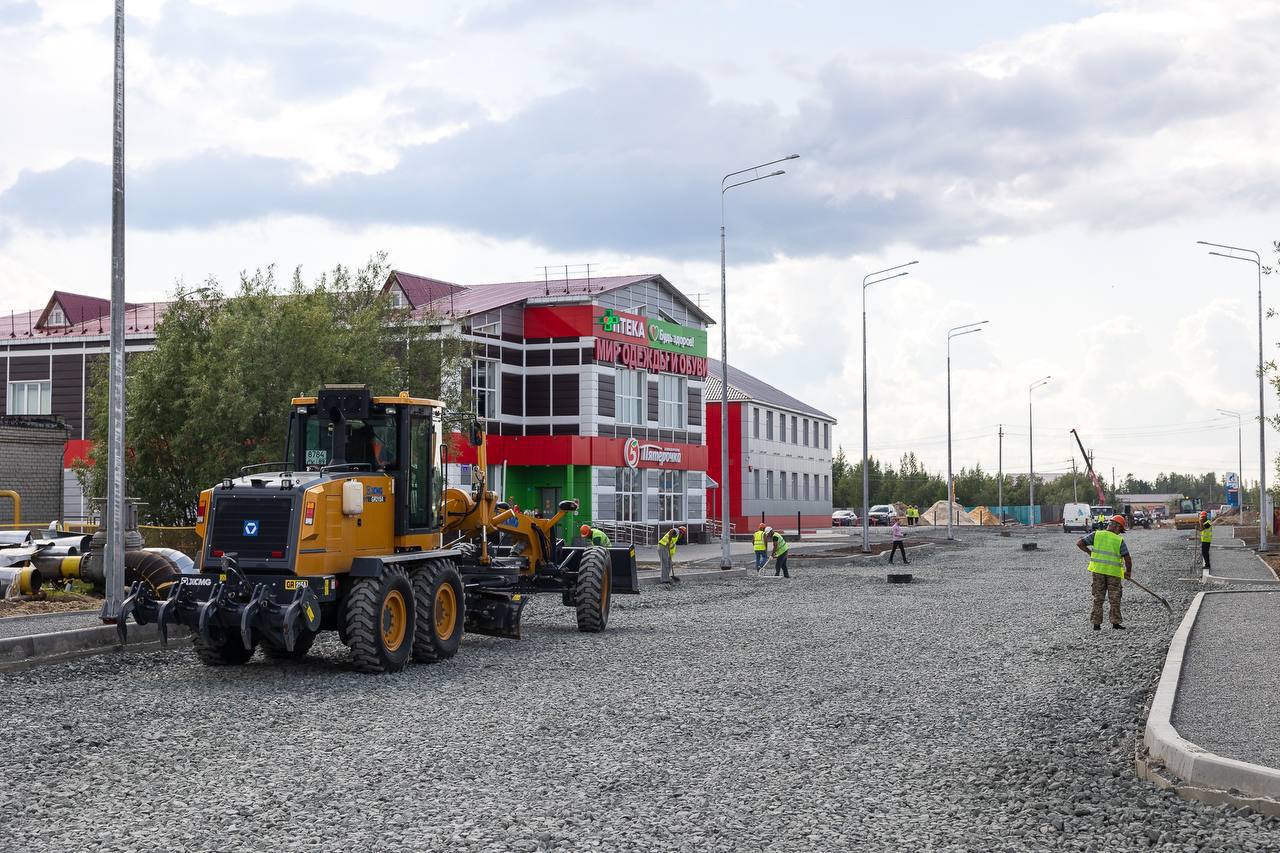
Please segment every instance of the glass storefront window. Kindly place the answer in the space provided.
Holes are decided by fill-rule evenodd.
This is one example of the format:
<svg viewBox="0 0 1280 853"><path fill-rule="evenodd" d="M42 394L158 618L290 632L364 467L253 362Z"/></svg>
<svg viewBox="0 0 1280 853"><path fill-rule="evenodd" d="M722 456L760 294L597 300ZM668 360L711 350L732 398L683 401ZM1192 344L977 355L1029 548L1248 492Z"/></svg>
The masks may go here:
<svg viewBox="0 0 1280 853"><path fill-rule="evenodd" d="M660 522L674 522L684 520L684 471L660 471L658 490L659 494Z"/></svg>
<svg viewBox="0 0 1280 853"><path fill-rule="evenodd" d="M626 522L643 522L643 472L629 468L617 468L615 472L615 520Z"/></svg>
<svg viewBox="0 0 1280 853"><path fill-rule="evenodd" d="M686 380L682 377L662 373L658 377L659 427L684 428L686 424Z"/></svg>

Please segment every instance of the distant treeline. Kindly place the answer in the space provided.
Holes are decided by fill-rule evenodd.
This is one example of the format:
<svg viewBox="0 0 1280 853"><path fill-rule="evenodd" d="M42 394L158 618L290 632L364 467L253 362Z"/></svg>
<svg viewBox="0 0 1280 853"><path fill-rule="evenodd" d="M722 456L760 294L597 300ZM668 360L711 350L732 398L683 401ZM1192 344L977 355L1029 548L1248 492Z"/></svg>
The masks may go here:
<svg viewBox="0 0 1280 853"><path fill-rule="evenodd" d="M871 457L868 466L871 505L898 501L924 508L946 498L946 473L928 471L913 453L905 453L896 466ZM1218 474L1212 472L1205 474L1162 473L1153 480L1139 479L1130 474L1116 481L1114 493L1109 481L1103 484L1108 502L1115 504L1115 493L1130 494L1174 493L1199 498L1207 506L1224 502L1224 487ZM1076 500L1095 504L1096 497L1092 484L1083 468L1073 478L1071 474L1059 476L1047 484L1038 476L1034 495L1037 504L1058 505ZM965 506L998 504L999 478L976 465L971 468L962 467L955 471L956 501ZM838 448L833 464L833 506L856 508L862 506L862 466L860 458L851 464L842 448ZM1003 498L1006 505L1027 503L1029 487L1028 477L1004 475Z"/></svg>

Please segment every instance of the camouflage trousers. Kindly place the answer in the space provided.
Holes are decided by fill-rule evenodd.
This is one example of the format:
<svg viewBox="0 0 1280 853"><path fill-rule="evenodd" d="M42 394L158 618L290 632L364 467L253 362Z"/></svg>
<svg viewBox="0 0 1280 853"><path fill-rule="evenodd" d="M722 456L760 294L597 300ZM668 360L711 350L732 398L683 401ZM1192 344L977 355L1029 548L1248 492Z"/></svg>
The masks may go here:
<svg viewBox="0 0 1280 853"><path fill-rule="evenodd" d="M1122 579L1115 576L1092 572L1092 594L1093 600L1091 616L1092 624L1096 626L1102 624L1104 594L1109 600L1109 620L1113 625L1122 623L1121 613Z"/></svg>

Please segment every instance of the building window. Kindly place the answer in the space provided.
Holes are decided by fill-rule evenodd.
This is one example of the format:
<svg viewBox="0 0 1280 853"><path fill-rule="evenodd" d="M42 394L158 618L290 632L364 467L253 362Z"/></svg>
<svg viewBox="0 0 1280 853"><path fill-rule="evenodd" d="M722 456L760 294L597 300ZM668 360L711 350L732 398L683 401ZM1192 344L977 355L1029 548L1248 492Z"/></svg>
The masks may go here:
<svg viewBox="0 0 1280 853"><path fill-rule="evenodd" d="M809 433L810 423L808 419L804 419L803 424L803 443L805 447L809 447Z"/></svg>
<svg viewBox="0 0 1280 853"><path fill-rule="evenodd" d="M674 522L684 520L684 471L659 471L659 483L658 488L659 496L660 522Z"/></svg>
<svg viewBox="0 0 1280 853"><path fill-rule="evenodd" d="M830 425L823 423L823 449L830 449Z"/></svg>
<svg viewBox="0 0 1280 853"><path fill-rule="evenodd" d="M659 427L684 428L686 424L686 380L682 377L669 374L658 375Z"/></svg>
<svg viewBox="0 0 1280 853"><path fill-rule="evenodd" d="M823 475L823 499L828 501L831 499L830 490L830 475Z"/></svg>
<svg viewBox="0 0 1280 853"><path fill-rule="evenodd" d="M499 361L488 359L476 359L473 366L471 391L473 400L473 409L476 417L483 420L496 420L499 412L498 399L499 392L498 371Z"/></svg>
<svg viewBox="0 0 1280 853"><path fill-rule="evenodd" d="M387 292L392 306L398 309L402 309L410 307L403 291L399 286L394 286Z"/></svg>
<svg viewBox="0 0 1280 853"><path fill-rule="evenodd" d="M799 499L798 480L798 475L796 472L792 472L791 477L791 490L793 495L793 499Z"/></svg>
<svg viewBox="0 0 1280 853"><path fill-rule="evenodd" d="M60 306L54 306L50 312L45 325L49 327L61 327L69 325L64 312Z"/></svg>
<svg viewBox="0 0 1280 853"><path fill-rule="evenodd" d="M470 334L500 337L501 333L501 309L496 309L472 316L470 321Z"/></svg>
<svg viewBox="0 0 1280 853"><path fill-rule="evenodd" d="M807 472L803 477L803 500L808 501L810 498L810 476Z"/></svg>
<svg viewBox="0 0 1280 853"><path fill-rule="evenodd" d="M799 444L797 421L797 416L791 416L791 440L793 444Z"/></svg>
<svg viewBox="0 0 1280 853"><path fill-rule="evenodd" d="M774 420L772 412L766 412L766 439L771 441L774 437Z"/></svg>
<svg viewBox="0 0 1280 853"><path fill-rule="evenodd" d="M780 496L781 500L787 500L787 476L785 472L779 472Z"/></svg>
<svg viewBox="0 0 1280 853"><path fill-rule="evenodd" d="M617 468L615 472L615 502L616 520L624 522L643 522L643 471L629 468Z"/></svg>
<svg viewBox="0 0 1280 853"><path fill-rule="evenodd" d="M756 407L752 407L752 437L756 439L760 439L760 410Z"/></svg>
<svg viewBox="0 0 1280 853"><path fill-rule="evenodd" d="M14 415L46 415L51 414L51 379L41 381L22 381L9 383L8 392L7 413Z"/></svg>
<svg viewBox="0 0 1280 853"><path fill-rule="evenodd" d="M774 472L770 470L766 472L766 493L767 499L772 500L774 497Z"/></svg>
<svg viewBox="0 0 1280 853"><path fill-rule="evenodd" d="M754 469L753 474L753 498L757 500L761 499L760 480L760 469Z"/></svg>
<svg viewBox="0 0 1280 853"><path fill-rule="evenodd" d="M616 400L615 415L617 423L637 425L643 425L645 413L644 403L645 383L645 375L642 371L620 368L616 375Z"/></svg>

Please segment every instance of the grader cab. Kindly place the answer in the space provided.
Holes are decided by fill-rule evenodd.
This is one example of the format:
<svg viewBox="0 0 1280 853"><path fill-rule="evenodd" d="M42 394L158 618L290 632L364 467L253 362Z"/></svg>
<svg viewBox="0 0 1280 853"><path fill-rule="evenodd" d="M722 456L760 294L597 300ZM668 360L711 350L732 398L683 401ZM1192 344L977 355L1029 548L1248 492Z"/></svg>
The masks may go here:
<svg viewBox="0 0 1280 853"><path fill-rule="evenodd" d="M555 537L556 526L578 503L563 501L556 516L541 520L500 502L487 488L484 432L476 425L468 437L478 456L471 486L449 486L445 481L447 451L440 402L408 396L372 396L366 386L324 386L316 396L292 399L284 461L249 467L200 494L196 530L201 542L196 574L183 575L162 599L148 585L137 583L126 598L118 625L123 640L129 614L140 624L157 623L163 643L171 623L190 628L199 659L210 665L246 663L260 646L268 657L295 658L305 655L321 630L336 630L360 671L397 672L410 661L431 662L454 656L466 631L518 639L522 611L530 594L555 591L574 610L580 631L604 631L614 593L639 593L633 548L570 547Z"/></svg>

